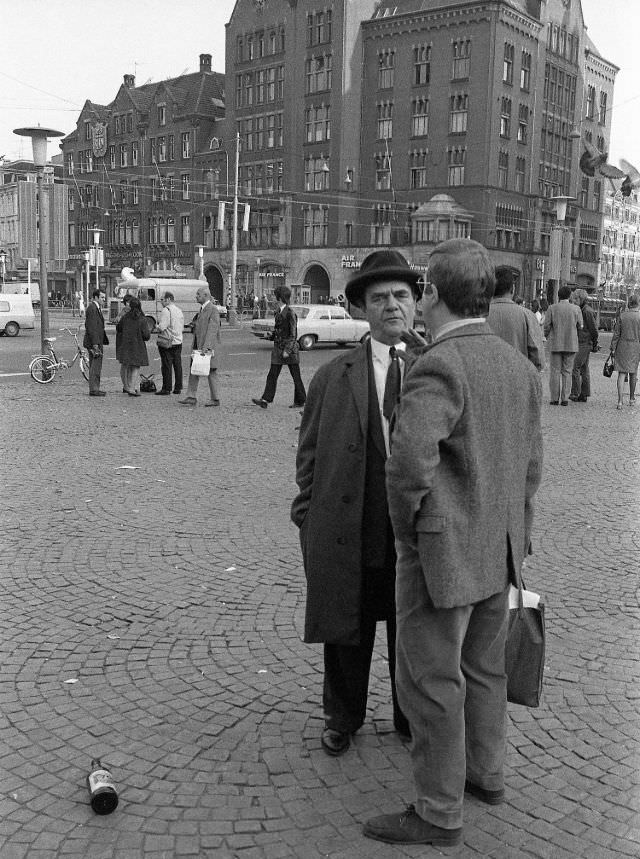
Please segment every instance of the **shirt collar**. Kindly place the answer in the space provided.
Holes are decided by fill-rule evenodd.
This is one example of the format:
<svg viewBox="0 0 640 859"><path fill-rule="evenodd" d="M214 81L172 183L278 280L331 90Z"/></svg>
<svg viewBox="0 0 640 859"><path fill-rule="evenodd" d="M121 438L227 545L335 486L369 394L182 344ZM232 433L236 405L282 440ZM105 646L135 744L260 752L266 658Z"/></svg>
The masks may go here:
<svg viewBox="0 0 640 859"><path fill-rule="evenodd" d="M207 305L211 303L211 299L210 299L206 301L206 302L201 305L201 309L204 309Z"/></svg>
<svg viewBox="0 0 640 859"><path fill-rule="evenodd" d="M481 323L485 323L485 317L473 317L469 318L459 319L445 324L436 331L433 337L434 342L454 330L468 325Z"/></svg>
<svg viewBox="0 0 640 859"><path fill-rule="evenodd" d="M372 356L374 360L379 361L385 364L385 367L389 362L389 352L390 346L379 341L371 337L370 340L372 351ZM395 347L397 351L406 351L406 344L401 340Z"/></svg>

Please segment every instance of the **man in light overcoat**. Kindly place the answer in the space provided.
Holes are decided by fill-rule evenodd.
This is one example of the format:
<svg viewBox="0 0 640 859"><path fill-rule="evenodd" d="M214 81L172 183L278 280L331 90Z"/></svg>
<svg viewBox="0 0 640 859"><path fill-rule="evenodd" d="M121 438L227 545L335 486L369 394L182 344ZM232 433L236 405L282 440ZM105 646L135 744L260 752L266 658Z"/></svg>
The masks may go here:
<svg viewBox="0 0 640 859"><path fill-rule="evenodd" d="M406 349L400 335L413 325L420 273L413 270L401 254L388 250L371 253L345 288L348 300L364 310L372 332L370 340L319 368L310 384L300 430L296 479L300 490L292 505L292 521L299 527L307 585L304 641L324 643L324 676L323 699L325 726L320 742L328 755L340 755L348 750L351 736L365 721L369 675L377 621L386 620L394 725L401 735L408 735L407 721L398 706L395 691L395 552L386 496L384 467L389 448L389 420L400 390L386 384L388 373L399 383L404 367L396 352Z"/></svg>
<svg viewBox="0 0 640 859"><path fill-rule="evenodd" d="M430 256L428 279L422 302L423 315L434 341L407 370L387 467L387 492L397 551L397 688L400 705L409 720L412 738L411 754L416 790L416 802L400 812L374 819L365 824L364 835L390 843L427 844L442 847L461 844L464 790L490 805L503 801L507 709L505 663L509 583L517 583L524 557L530 550L533 497L541 479L542 451L540 422L541 382L534 365L492 332L484 318L494 283L493 265L483 245L468 239L453 239L438 245Z"/></svg>
<svg viewBox="0 0 640 859"><path fill-rule="evenodd" d="M210 401L204 405L209 406L220 406L217 384L217 371L219 364L219 345L221 341L220 324L220 317L207 286L199 287L196 293L196 299L201 307L196 319L193 339L192 350L210 355L210 371L207 377L210 393ZM190 373L185 397L177 402L182 404L195 406L197 402L197 392L200 376Z"/></svg>
<svg viewBox="0 0 640 859"><path fill-rule="evenodd" d="M578 333L583 327L582 315L576 304L570 303L571 289L567 286L561 286L558 292L558 302L549 306L545 317L544 330L550 349L550 370L549 383L551 399L549 404L567 406L572 384L572 374L575 355L578 350Z"/></svg>

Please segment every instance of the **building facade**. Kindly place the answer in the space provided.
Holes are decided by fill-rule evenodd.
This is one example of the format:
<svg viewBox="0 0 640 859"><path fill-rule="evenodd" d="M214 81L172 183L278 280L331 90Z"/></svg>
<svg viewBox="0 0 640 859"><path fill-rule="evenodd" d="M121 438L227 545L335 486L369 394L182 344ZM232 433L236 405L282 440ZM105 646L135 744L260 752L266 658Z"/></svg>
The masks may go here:
<svg viewBox="0 0 640 859"><path fill-rule="evenodd" d="M25 281L29 278L39 280L40 202L38 198L37 179L38 170L31 161L20 161L0 163L0 250L5 252L4 273L5 280ZM67 294L68 223L67 219L68 197L61 164L49 163L44 170L43 189L47 214L47 229L44 237L46 248L48 293L63 295Z"/></svg>
<svg viewBox="0 0 640 859"><path fill-rule="evenodd" d="M434 244L450 235L469 236L487 245L496 264L512 266L525 299L544 294L549 279L595 290L597 284L604 198L600 162L606 162L616 67L601 57L587 36L579 0L381 0L329 0L317 6L292 0L238 0L226 30L226 108L223 134L201 175L209 171L210 210L203 220L204 269L210 283L227 284L232 263L231 202L235 189L240 203L236 284L241 295L259 295L283 281L292 286L299 301L343 294L348 275L372 249L381 246L399 248L416 267L425 267ZM562 253L550 255L558 195L571 198L562 227ZM238 181L235 185L236 139L239 143ZM219 219L215 203L225 202L223 217ZM242 230L245 202L251 210Z"/></svg>
<svg viewBox="0 0 640 859"><path fill-rule="evenodd" d="M70 262L75 266L79 283L87 249L93 244L93 231L100 230L105 264L101 274L101 287L107 295L112 292L123 267L131 267L138 276L198 276L198 257L194 224L201 220L199 205L203 190L197 186L200 172L196 167L196 154L212 137L224 111L224 75L211 71L211 54L200 54L200 71L157 83L136 86L134 76L127 74L113 101L108 106L86 101L73 132L62 141L65 177L69 192L69 236Z"/></svg>
<svg viewBox="0 0 640 859"><path fill-rule="evenodd" d="M607 182L604 213L604 226L602 234L600 292L607 297L625 299L631 293L637 294L640 287L640 196L637 188L633 188L628 196L623 196L620 190Z"/></svg>

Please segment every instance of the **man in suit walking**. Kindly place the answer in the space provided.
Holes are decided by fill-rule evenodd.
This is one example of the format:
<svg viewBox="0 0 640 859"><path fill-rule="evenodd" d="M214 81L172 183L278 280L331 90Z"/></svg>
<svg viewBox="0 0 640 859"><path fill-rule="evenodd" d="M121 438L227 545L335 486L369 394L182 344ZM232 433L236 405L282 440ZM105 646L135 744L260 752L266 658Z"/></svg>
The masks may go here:
<svg viewBox="0 0 640 859"><path fill-rule="evenodd" d="M97 288L92 294L92 298L86 310L85 323L85 332L82 345L89 351L89 396L106 397L106 392L100 390L101 373L103 356L103 347L109 343L108 338L105 332L105 323L100 301L100 292Z"/></svg>
<svg viewBox="0 0 640 859"><path fill-rule="evenodd" d="M462 842L462 808L465 789L489 805L503 801L507 702L506 697L505 646L508 623L508 585L517 582L523 560L530 549L533 496L541 480L540 378L532 363L493 333L484 318L494 283L493 265L484 246L467 239L453 239L438 245L431 255L421 310L434 341L407 371L387 466L387 491L397 550L397 682L399 703L409 719L412 737L411 753L416 790L416 805L365 823L364 834L381 842L453 846Z"/></svg>
<svg viewBox="0 0 640 859"><path fill-rule="evenodd" d="M398 399L403 363L398 356L406 348L400 336L413 326L420 274L412 269L400 253L384 250L370 254L345 288L348 300L364 310L371 332L371 340L319 368L310 384L300 429L296 479L300 491L292 505L291 518L299 528L307 585L304 641L324 644L324 676L323 699L325 726L320 742L328 755L340 755L348 749L351 735L365 722L369 675L377 621L386 620L394 725L400 734L408 735L408 724L398 705L395 690L395 552L385 488L385 463L389 450L389 421Z"/></svg>
<svg viewBox="0 0 640 859"><path fill-rule="evenodd" d="M567 406L571 391L573 366L578 346L578 332L583 328L582 315L576 304L570 303L571 289L567 286L561 286L558 292L558 302L549 306L545 317L544 332L550 346L550 374L549 383L551 399L549 404Z"/></svg>
<svg viewBox="0 0 640 859"><path fill-rule="evenodd" d="M219 358L215 347L221 342L220 325L220 317L207 286L201 286L196 293L196 299L201 307L196 319L192 347L193 351L200 351L202 355L210 354L210 371L207 378L210 392L210 400L205 406L219 406L220 402L218 394L217 379L217 373ZM198 403L196 397L200 376L190 373L187 390L185 398L177 401L182 404L194 406Z"/></svg>

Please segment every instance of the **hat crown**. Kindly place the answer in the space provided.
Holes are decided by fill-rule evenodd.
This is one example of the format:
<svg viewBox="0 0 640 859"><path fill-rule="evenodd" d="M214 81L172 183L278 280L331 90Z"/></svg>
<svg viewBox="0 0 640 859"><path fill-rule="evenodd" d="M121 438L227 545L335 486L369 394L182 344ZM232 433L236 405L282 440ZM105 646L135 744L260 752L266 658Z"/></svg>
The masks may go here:
<svg viewBox="0 0 640 859"><path fill-rule="evenodd" d="M383 250L376 251L368 255L363 262L360 268L360 272L364 274L369 272L373 272L379 269L400 268L405 268L410 271L410 267L404 256L395 250Z"/></svg>

